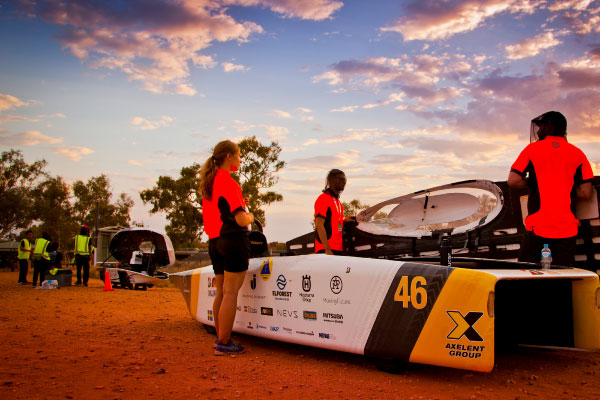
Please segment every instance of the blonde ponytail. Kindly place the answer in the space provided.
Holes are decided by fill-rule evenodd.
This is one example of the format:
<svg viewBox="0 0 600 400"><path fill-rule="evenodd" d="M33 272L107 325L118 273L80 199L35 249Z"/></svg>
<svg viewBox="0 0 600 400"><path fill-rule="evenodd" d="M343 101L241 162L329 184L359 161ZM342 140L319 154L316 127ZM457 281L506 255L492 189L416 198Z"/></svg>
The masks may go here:
<svg viewBox="0 0 600 400"><path fill-rule="evenodd" d="M219 142L214 148L212 156L206 160L201 169L200 190L202 197L212 201L213 183L214 179L219 168L225 160L228 154L234 156L239 150L237 144L229 140Z"/></svg>

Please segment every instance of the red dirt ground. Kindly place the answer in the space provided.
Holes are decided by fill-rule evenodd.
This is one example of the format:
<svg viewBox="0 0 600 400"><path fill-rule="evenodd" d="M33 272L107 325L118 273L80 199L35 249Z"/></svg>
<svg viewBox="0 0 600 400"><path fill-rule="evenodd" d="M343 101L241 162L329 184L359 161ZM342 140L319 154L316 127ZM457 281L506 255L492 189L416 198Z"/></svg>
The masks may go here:
<svg viewBox="0 0 600 400"><path fill-rule="evenodd" d="M600 352L520 348L515 353L497 355L495 369L489 374L412 364L402 374L390 374L376 369L364 357L243 336L236 338L248 348L246 354L218 358L212 354L213 337L190 317L184 299L177 289L170 287L153 288L146 291L119 290L104 292L101 280L90 280L89 288L65 287L58 290L35 290L30 286L17 286L17 272L0 272L0 336L3 344L0 353L0 399L237 399L303 399L324 398L347 399L495 399L600 398Z"/></svg>

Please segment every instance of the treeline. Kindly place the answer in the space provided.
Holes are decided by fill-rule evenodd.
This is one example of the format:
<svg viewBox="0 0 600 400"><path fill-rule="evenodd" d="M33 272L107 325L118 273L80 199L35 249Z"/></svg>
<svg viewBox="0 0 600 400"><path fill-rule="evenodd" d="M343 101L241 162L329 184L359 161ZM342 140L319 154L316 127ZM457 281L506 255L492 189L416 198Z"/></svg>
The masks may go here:
<svg viewBox="0 0 600 400"><path fill-rule="evenodd" d="M141 225L131 221L130 212L134 202L126 193L119 194L113 203L109 178L104 174L91 178L86 182L79 180L69 186L61 176L51 176L46 170L47 162L43 160L27 164L20 150L10 150L1 154L0 169L0 240L19 239L30 228L38 238L43 231L48 231L52 237L63 248L72 246L72 241L82 224L88 225L92 231L96 221L96 207L98 211L98 227ZM201 197L198 193L202 161L181 169L179 178L160 176L154 187L140 192L140 197L144 203L152 206L151 213L165 213L168 223L164 228L176 248L198 247L203 230ZM276 173L285 166L285 162L279 160L281 149L275 141L263 146L255 137L247 137L239 142L242 161L238 173L232 175L241 185L243 194L248 198L248 207L258 221L265 227L264 206L284 199L281 194L268 190L277 183Z"/></svg>
<svg viewBox="0 0 600 400"><path fill-rule="evenodd" d="M44 230L50 233L53 241L57 241L62 248L70 248L74 237L79 231L82 224L88 225L92 230L95 225L97 208L100 227L117 225L130 226L130 210L134 203L128 195L122 192L114 203L112 199L112 195L109 178L104 174L91 178L86 182L78 180L71 185L67 184L62 177L50 175L46 170L47 162L43 160L28 164L20 151L12 149L2 153L0 161L0 240L19 239L27 229L32 229L34 237L39 237Z"/></svg>

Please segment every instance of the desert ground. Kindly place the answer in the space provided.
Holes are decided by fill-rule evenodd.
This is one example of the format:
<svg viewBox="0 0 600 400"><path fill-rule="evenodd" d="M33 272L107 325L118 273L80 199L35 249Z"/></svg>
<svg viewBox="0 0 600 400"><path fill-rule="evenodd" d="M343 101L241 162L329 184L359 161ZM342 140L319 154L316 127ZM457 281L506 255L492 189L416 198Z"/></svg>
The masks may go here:
<svg viewBox="0 0 600 400"><path fill-rule="evenodd" d="M233 337L247 348L247 353L235 356L215 357L211 348L215 338L191 318L181 293L173 286L156 287L143 291L124 290L104 291L102 281L92 278L88 287L63 287L57 290L34 290L31 285L17 285L17 272L0 272L0 332L2 343L0 354L0 399L255 399L541 399L600 399L600 352L520 347L510 353L497 355L495 368L490 374L421 365L410 365L399 373L393 374L376 369L365 357L238 335Z"/></svg>

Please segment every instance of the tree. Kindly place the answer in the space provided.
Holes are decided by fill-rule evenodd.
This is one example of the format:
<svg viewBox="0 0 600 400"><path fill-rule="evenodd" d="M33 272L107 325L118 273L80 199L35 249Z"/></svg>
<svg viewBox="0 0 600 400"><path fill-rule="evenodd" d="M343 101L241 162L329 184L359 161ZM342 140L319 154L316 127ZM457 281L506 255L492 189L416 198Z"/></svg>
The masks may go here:
<svg viewBox="0 0 600 400"><path fill-rule="evenodd" d="M103 174L99 176L90 178L86 184L79 180L73 183L73 193L75 197L75 201L73 207L73 216L76 223L91 226L95 226L96 216L96 207L98 204L98 219L100 226L113 226L118 225L125 226L129 226L130 220L130 210L133 206L133 200L125 193L120 194L115 204L111 203L112 194L108 177Z"/></svg>
<svg viewBox="0 0 600 400"><path fill-rule="evenodd" d="M25 162L21 151L11 149L10 151L3 152L0 159L0 238L6 237L17 229L24 229L31 225L33 218L32 211L31 190L36 184L39 178L45 176L44 168L46 167L46 161L42 160L29 164Z"/></svg>
<svg viewBox="0 0 600 400"><path fill-rule="evenodd" d="M254 136L244 139L238 143L241 155L241 163L239 173L239 179L243 195L248 198L248 206L249 210L262 225L265 226L265 213L262 207L269 204L283 200L283 196L273 191L261 192L261 190L273 187L277 183L278 178L275 174L285 166L285 161L279 160L281 149L277 142L273 142L268 146L262 145Z"/></svg>
<svg viewBox="0 0 600 400"><path fill-rule="evenodd" d="M51 177L39 183L31 192L31 197L33 201L32 211L36 221L40 222L36 230L39 232L47 231L51 233L53 241L57 241L62 248L71 244L71 238L75 236L77 229L77 224L73 219L73 207L70 202L70 194L71 190L68 184L59 176L53 178Z"/></svg>
<svg viewBox="0 0 600 400"><path fill-rule="evenodd" d="M149 203L153 206L149 213L165 212L169 224L165 226L165 230L176 248L187 248L194 247L198 243L203 232L203 222L201 206L201 200L197 193L199 187L201 166L195 162L192 166L182 168L178 179L174 179L168 176L160 176L155 187L140 192L140 197L144 203Z"/></svg>

